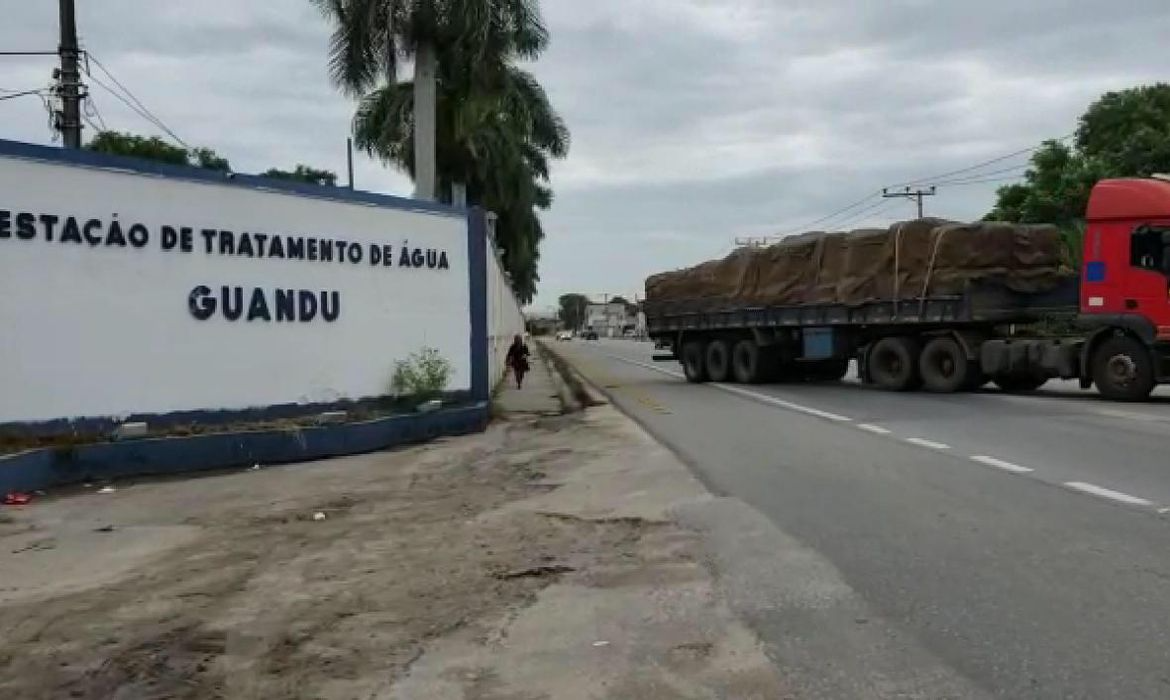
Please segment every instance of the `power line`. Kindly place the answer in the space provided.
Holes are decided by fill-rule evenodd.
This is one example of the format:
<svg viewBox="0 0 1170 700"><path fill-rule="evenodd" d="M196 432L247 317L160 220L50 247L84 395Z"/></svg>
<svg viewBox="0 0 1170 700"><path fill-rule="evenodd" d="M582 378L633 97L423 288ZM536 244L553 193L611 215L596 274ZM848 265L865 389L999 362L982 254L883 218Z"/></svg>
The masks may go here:
<svg viewBox="0 0 1170 700"><path fill-rule="evenodd" d="M54 50L55 51L0 51L0 56L10 57L25 56L54 56L58 55L58 51Z"/></svg>
<svg viewBox="0 0 1170 700"><path fill-rule="evenodd" d="M881 190L869 194L853 203L839 209L827 215L803 225L799 230L792 231L793 234L808 231L820 224L824 223L860 206L875 197L880 196Z"/></svg>
<svg viewBox="0 0 1170 700"><path fill-rule="evenodd" d="M102 83L90 73L90 78L120 99L142 116L152 122L186 148L191 151L190 146L178 136L121 82L104 65L97 57L87 50L86 55L100 70L108 76L111 81L121 89L133 104L124 99L110 88Z"/></svg>
<svg viewBox="0 0 1170 700"><path fill-rule="evenodd" d="M944 186L953 187L998 182L1005 182L1019 180L1023 173L1018 175L1009 177L996 177L984 179L976 179L954 182Z"/></svg>
<svg viewBox="0 0 1170 700"><path fill-rule="evenodd" d="M890 188L910 186L930 182L980 169L984 167L1008 160L1021 155L1033 153L1043 147L1043 143L1036 145L978 163L968 167L917 179L890 185ZM1065 141L1074 137L1077 132L1072 132L1054 140L1059 141Z"/></svg>
<svg viewBox="0 0 1170 700"><path fill-rule="evenodd" d="M120 101L137 114L162 130L185 148L191 151L191 147L160 121L141 110L125 97L114 90L95 76L90 75L90 78L95 84L101 87L114 97Z"/></svg>
<svg viewBox="0 0 1170 700"><path fill-rule="evenodd" d="M1031 166L1027 164L1018 164L1007 168L977 173L972 173L968 175L948 180L943 180L933 183L938 186L941 186L959 183L975 178L980 178L1016 172L1024 172Z"/></svg>
<svg viewBox="0 0 1170 700"><path fill-rule="evenodd" d="M35 90L29 90L17 92L13 92L10 94L0 95L0 100L7 100L32 95L40 95L44 92L40 88Z"/></svg>
<svg viewBox="0 0 1170 700"><path fill-rule="evenodd" d="M97 130L100 130L93 124L92 119L95 117L101 126L100 131L106 131L108 129L96 102L92 96L88 96L88 98L83 105L83 113L88 123Z"/></svg>
<svg viewBox="0 0 1170 700"><path fill-rule="evenodd" d="M869 217L875 217L897 206L898 202L884 199L858 212L844 220L834 225L840 228L844 229Z"/></svg>

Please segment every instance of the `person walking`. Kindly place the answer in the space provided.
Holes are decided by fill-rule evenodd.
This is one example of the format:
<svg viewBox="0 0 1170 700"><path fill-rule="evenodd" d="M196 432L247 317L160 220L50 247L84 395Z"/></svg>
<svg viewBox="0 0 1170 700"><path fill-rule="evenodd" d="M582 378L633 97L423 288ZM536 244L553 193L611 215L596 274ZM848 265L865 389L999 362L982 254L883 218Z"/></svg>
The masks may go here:
<svg viewBox="0 0 1170 700"><path fill-rule="evenodd" d="M506 366L513 372L516 382L517 389L522 389L522 385L524 376L529 370L529 359L530 351L520 335L516 335L513 342L508 351L506 358Z"/></svg>

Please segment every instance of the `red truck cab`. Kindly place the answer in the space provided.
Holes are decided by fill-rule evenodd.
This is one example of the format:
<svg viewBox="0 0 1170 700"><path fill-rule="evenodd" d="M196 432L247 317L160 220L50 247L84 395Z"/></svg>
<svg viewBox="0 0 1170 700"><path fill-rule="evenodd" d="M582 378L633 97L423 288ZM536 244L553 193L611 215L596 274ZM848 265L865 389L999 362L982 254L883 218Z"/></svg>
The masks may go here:
<svg viewBox="0 0 1170 700"><path fill-rule="evenodd" d="M1083 265L1080 282L1080 311L1082 319L1101 328L1086 347L1083 382L1103 371L1129 376L1140 385L1170 382L1170 177L1147 179L1113 179L1100 181L1092 191L1086 213L1086 228L1083 244ZM1101 352L1101 344L1109 341L1119 350L1128 344L1130 352ZM1137 345L1143 346L1148 357L1138 352Z"/></svg>

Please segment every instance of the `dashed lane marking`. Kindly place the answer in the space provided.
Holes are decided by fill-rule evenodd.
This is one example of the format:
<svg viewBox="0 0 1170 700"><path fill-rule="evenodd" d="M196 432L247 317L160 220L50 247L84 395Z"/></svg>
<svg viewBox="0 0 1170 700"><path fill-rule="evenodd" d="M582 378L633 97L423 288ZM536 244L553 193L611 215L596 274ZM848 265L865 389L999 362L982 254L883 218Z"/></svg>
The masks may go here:
<svg viewBox="0 0 1170 700"><path fill-rule="evenodd" d="M923 438L914 437L906 439L906 442L931 449L942 450L950 449L949 445L925 439Z"/></svg>
<svg viewBox="0 0 1170 700"><path fill-rule="evenodd" d="M1033 469L1002 460L993 457L981 455L976 455L971 457L972 460L983 464L1014 473L1029 473L1034 471Z"/></svg>
<svg viewBox="0 0 1170 700"><path fill-rule="evenodd" d="M851 418L787 401L756 392L725 384L708 384L713 388L760 402L839 422L852 422ZM1156 504L1149 500L1085 482L1063 482L1064 487L1129 505L1151 507ZM970 460L1012 473L1023 474L1035 472L1031 468L986 455L971 455ZM603 353L606 357L679 379L686 379L683 373L608 353ZM907 443L938 450L951 450L950 445L918 437L905 438ZM1116 417L1137 418L1147 420L1166 420L1157 416L1104 409L1097 412ZM890 435L892 431L877 425L863 423L855 425L860 429L879 435ZM652 399L648 402L641 396L637 396L639 402L650 407ZM1170 513L1170 508L1162 508L1157 511L1163 514Z"/></svg>
<svg viewBox="0 0 1170 700"><path fill-rule="evenodd" d="M1079 491L1130 505L1145 506L1153 506L1152 502L1148 500L1088 483L1082 482L1065 482L1064 486Z"/></svg>
<svg viewBox="0 0 1170 700"><path fill-rule="evenodd" d="M710 387L741 396L763 403L838 422L851 422L852 418L783 400L764 394L725 384L711 383ZM686 379L682 373L666 369L613 354L605 353L607 357L676 378Z"/></svg>

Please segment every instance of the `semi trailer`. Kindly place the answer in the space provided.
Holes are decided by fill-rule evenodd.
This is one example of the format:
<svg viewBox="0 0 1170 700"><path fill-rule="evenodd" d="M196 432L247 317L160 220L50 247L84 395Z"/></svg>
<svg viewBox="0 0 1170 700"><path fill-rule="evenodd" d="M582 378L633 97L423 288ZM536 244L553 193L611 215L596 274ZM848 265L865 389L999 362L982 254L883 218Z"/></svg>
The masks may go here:
<svg viewBox="0 0 1170 700"><path fill-rule="evenodd" d="M750 299L654 296L649 279L645 307L648 336L669 353L658 358L681 362L688 382L840 381L855 359L861 381L887 390L949 392L975 389L990 382L1009 392L1032 391L1054 378L1078 380L1082 389L1094 387L1108 399L1131 401L1146 399L1157 384L1170 382L1170 177L1145 179L1109 179L1095 184L1087 205L1081 255L1077 269L1041 289L1019 289L995 279L973 279L943 293L925 290L918 296L895 292L887 298L870 298L859 302L759 303Z"/></svg>

